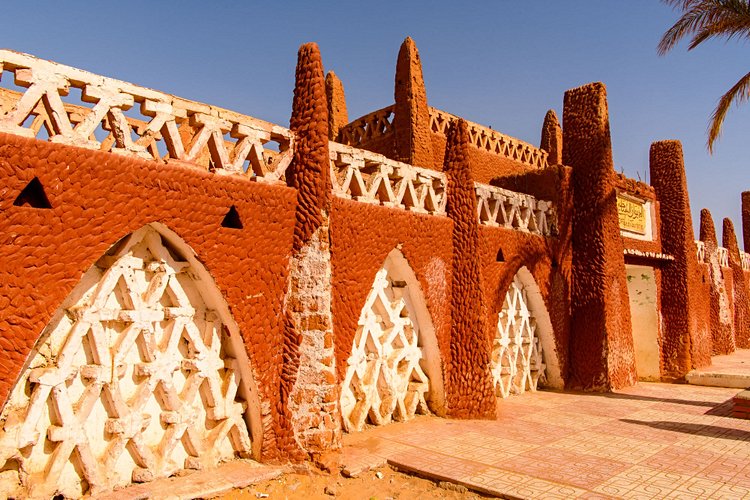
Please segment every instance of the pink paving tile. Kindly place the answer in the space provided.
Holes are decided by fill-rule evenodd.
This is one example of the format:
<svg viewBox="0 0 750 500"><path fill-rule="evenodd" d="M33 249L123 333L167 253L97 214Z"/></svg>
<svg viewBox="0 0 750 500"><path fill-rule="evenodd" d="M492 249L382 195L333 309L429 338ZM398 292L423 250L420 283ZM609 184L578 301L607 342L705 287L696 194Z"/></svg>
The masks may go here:
<svg viewBox="0 0 750 500"><path fill-rule="evenodd" d="M677 445L667 447L661 450L642 462L641 464L662 470L676 473L694 475L702 471L720 457L718 454L705 450L690 448Z"/></svg>

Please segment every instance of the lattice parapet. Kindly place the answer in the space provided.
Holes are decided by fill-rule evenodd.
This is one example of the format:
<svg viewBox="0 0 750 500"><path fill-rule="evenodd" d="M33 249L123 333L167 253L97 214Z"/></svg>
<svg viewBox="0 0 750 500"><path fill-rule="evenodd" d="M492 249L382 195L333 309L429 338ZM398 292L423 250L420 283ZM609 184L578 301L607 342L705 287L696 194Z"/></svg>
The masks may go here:
<svg viewBox="0 0 750 500"><path fill-rule="evenodd" d="M718 260L721 267L730 267L729 262L729 252L727 248L723 247L718 247L717 252Z"/></svg>
<svg viewBox="0 0 750 500"><path fill-rule="evenodd" d="M697 259L699 263L703 263L707 262L706 255L705 247L705 243L703 241L699 240L695 240L697 255Z"/></svg>
<svg viewBox="0 0 750 500"><path fill-rule="evenodd" d="M551 235L554 224L554 210L551 202L537 199L530 195L514 192L497 187L479 183L475 183L479 223L491 226L498 226L528 232L545 236Z"/></svg>
<svg viewBox="0 0 750 500"><path fill-rule="evenodd" d="M0 495L47 498L57 495L74 498L173 474L181 470L213 466L234 456L251 456L251 441L245 418L247 403L242 397L242 370L247 370L234 355L225 324L217 311L210 309L204 299L204 284L194 278L196 271L178 251L166 243L155 229L148 227L133 234L130 240L99 260L83 279L80 297L69 299L50 323L1 414L0 463L4 465L0 480Z"/></svg>
<svg viewBox="0 0 750 500"><path fill-rule="evenodd" d="M361 117L341 128L337 139L340 143L356 147L360 147L373 139L381 137L390 134L393 130L394 104Z"/></svg>
<svg viewBox="0 0 750 500"><path fill-rule="evenodd" d="M497 332L493 345L491 368L498 397L506 398L511 394L521 394L527 390L536 391L539 383L545 381L545 366L541 344L536 332L536 320L528 304L526 293L520 277L516 275L507 292L503 308L498 315Z"/></svg>
<svg viewBox="0 0 750 500"><path fill-rule="evenodd" d="M121 81L100 76L84 71L8 50L0 50L0 73L13 73L15 85L26 90L19 92L1 88L0 131L28 137L47 138L52 142L160 161L176 160L193 163L218 171L246 175L256 180L270 182L283 181L284 173L292 158L293 134L288 129L244 115L205 104L191 101ZM277 142L277 152L267 146ZM71 103L73 95L81 96Z"/></svg>
<svg viewBox="0 0 750 500"><path fill-rule="evenodd" d="M382 155L332 142L330 142L331 172L334 193L339 197L422 213L444 215L447 198L445 193L447 180L443 173L410 165L389 159Z"/></svg>
<svg viewBox="0 0 750 500"><path fill-rule="evenodd" d="M525 142L498 132L490 128L471 122L467 122L470 138L470 143L476 148L504 157L508 158L535 168L544 168L548 166L548 153L545 151ZM446 136L450 123L459 118L449 113L430 107L429 111L430 119L430 129L435 133Z"/></svg>
<svg viewBox="0 0 750 500"><path fill-rule="evenodd" d="M750 254L746 252L741 252L740 257L741 257L741 261L742 269L746 271L750 271Z"/></svg>
<svg viewBox="0 0 750 500"><path fill-rule="evenodd" d="M380 426L393 420L402 421L428 412L425 396L428 392L430 382L420 363L423 357L419 342L420 329L410 299L405 282L394 280L384 267L376 275L372 289L366 300L358 324L342 388L340 401L344 429L349 432L362 430L367 422Z"/></svg>

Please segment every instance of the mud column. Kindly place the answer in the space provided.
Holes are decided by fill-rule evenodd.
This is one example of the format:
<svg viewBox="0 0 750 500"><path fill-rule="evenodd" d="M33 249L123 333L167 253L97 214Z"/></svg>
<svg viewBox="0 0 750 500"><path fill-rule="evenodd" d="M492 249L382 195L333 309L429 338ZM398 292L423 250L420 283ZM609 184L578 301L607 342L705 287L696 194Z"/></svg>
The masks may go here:
<svg viewBox="0 0 750 500"><path fill-rule="evenodd" d="M286 306L286 328L283 389L290 388L282 394L291 416L291 421L297 443L314 457L324 452L340 448L341 433L338 406L338 389L334 358L331 304L331 273L329 218L331 207L331 186L328 143L328 114L323 67L317 44L309 43L299 49L292 114L289 126L295 134L294 157L287 174L289 184L298 190L295 227Z"/></svg>
<svg viewBox="0 0 750 500"><path fill-rule="evenodd" d="M453 221L453 240L451 316L450 366L447 372L446 390L449 415L458 418L494 418L497 404L490 369L491 345L486 336L482 312L482 298L479 257L479 234L476 196L469 163L468 145L469 141L467 123L460 119L451 124L447 134L444 170L448 177L447 214Z"/></svg>
<svg viewBox="0 0 750 500"><path fill-rule="evenodd" d="M709 284L709 314L711 338L711 355L729 354L735 350L735 340L733 310L729 294L733 282L732 278L726 278L727 270L720 265L718 253L718 242L712 217L710 210L703 208L700 213L700 239L704 245L705 261L708 266ZM731 285L727 286L727 279Z"/></svg>
<svg viewBox="0 0 750 500"><path fill-rule="evenodd" d="M734 315L734 319L735 341L736 347L741 349L750 348L750 313L749 309L747 287L745 278L745 274L742 268L740 255L734 228L732 221L726 217L723 221L722 241L724 246L728 251L729 263L733 277Z"/></svg>
<svg viewBox="0 0 750 500"><path fill-rule="evenodd" d="M433 165L433 159L429 123L429 113L421 63L416 45L411 38L406 38L402 44L398 55L395 80L395 102L393 123L395 131L396 159L416 166L440 169L440 165Z"/></svg>
<svg viewBox="0 0 750 500"><path fill-rule="evenodd" d="M741 195L742 226L743 236L743 248L745 252L750 252L750 191L744 191Z"/></svg>
<svg viewBox="0 0 750 500"><path fill-rule="evenodd" d="M573 200L572 249L572 313L569 349L570 369L568 387L587 390L609 390L635 384L636 377L628 295L622 243L618 219L606 90L602 83L592 83L566 92L564 98L563 123L563 163L572 167Z"/></svg>
<svg viewBox="0 0 750 500"><path fill-rule="evenodd" d="M683 156L682 145L678 140L653 142L650 149L650 176L660 207L662 251L674 257L674 261L666 266L662 275L661 299L663 324L662 345L662 376L679 380L693 368L710 365L711 339L705 315L701 314L701 272L698 265Z"/></svg>

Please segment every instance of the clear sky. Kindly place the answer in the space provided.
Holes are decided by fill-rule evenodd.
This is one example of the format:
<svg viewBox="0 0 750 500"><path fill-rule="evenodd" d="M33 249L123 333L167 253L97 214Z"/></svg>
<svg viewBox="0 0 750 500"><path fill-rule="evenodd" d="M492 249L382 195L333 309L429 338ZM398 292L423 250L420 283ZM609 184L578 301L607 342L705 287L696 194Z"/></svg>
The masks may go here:
<svg viewBox="0 0 750 500"><path fill-rule="evenodd" d="M400 43L407 35L415 39L421 54L429 104L538 145L544 113L552 107L562 117L563 91L596 80L607 84L616 168L635 178L647 179L649 145L656 140L678 139L683 142L695 228L700 208L711 209L721 239L721 217L732 217L741 241L740 192L750 190L748 156L750 152L750 104L731 110L713 156L708 154L705 146L707 121L719 97L750 69L750 46L742 42L711 42L688 54L684 43L665 57L656 56L656 46L662 33L677 19L677 13L656 0L539 0L450 2L441 0L418 2L381 0L372 2L296 1L82 1L3 1L1 46L109 76L287 125L291 108L297 46L310 40L319 43L326 70L334 70L344 83L350 119L392 103L395 63Z"/></svg>

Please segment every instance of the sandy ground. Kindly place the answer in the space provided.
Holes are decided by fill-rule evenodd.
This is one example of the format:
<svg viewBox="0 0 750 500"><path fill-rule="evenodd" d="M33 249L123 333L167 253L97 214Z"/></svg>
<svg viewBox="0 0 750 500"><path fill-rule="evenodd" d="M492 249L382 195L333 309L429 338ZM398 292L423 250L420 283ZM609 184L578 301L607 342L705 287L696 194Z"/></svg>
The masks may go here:
<svg viewBox="0 0 750 500"><path fill-rule="evenodd" d="M262 498L275 499L350 499L354 500L425 499L477 499L486 497L449 483L438 483L410 475L404 474L385 466L361 474L355 478L346 478L339 474L325 474L314 472L307 474L286 474L276 479L257 484L240 490L236 490L218 498L222 500L246 500Z"/></svg>

